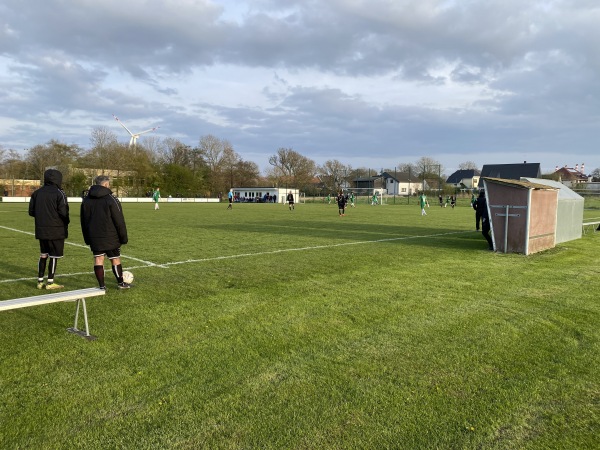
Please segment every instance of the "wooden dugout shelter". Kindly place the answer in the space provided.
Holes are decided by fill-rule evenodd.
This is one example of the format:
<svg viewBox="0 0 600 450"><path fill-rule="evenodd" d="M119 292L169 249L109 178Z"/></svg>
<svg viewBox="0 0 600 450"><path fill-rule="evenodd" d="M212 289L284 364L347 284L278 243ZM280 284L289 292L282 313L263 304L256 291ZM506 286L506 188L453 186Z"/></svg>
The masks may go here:
<svg viewBox="0 0 600 450"><path fill-rule="evenodd" d="M525 181L491 178L484 178L483 183L485 189L491 228L491 233L495 250L504 253L515 252L527 255L555 247L556 241L558 189L546 185Z"/></svg>

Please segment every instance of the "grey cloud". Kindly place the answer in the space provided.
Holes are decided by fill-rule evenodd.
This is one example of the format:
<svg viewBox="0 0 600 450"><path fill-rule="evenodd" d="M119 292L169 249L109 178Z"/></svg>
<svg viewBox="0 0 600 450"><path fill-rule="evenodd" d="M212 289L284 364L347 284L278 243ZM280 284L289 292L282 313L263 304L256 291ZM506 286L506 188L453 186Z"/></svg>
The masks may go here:
<svg viewBox="0 0 600 450"><path fill-rule="evenodd" d="M596 2L576 1L424 1L270 1L236 2L244 12L233 19L219 2L110 1L88 2L56 0L33 1L5 0L0 7L0 54L7 63L1 81L4 114L23 121L2 138L9 143L36 142L54 127L69 137L75 119L68 111L87 111L93 120L115 112L136 121L151 116L165 122L163 131L187 137L192 146L202 134L218 134L254 154L271 153L279 146L294 146L315 156L350 154L387 158L423 152L441 154L476 154L482 151L549 153L575 146L582 152L597 155L594 118L598 116L600 94L596 78L600 67L598 13ZM411 105L376 105L368 97L344 92L342 88L323 88L319 79L307 79L294 87L281 76L274 83L248 87L262 93L272 106L225 107L219 104L197 104L198 111L189 113L190 105L174 106L189 101L172 77L189 75L194 70L221 64L301 73L304 69L353 78L386 74L400 82L410 82L438 89L451 89L455 84L486 89L488 98L466 106L440 109ZM147 99L127 93L127 86L106 85L110 73L127 74L155 90L156 97ZM213 113L224 119L215 124L208 118ZM63 125L55 120L57 113L67 116ZM45 118L42 125L31 120L33 116Z"/></svg>

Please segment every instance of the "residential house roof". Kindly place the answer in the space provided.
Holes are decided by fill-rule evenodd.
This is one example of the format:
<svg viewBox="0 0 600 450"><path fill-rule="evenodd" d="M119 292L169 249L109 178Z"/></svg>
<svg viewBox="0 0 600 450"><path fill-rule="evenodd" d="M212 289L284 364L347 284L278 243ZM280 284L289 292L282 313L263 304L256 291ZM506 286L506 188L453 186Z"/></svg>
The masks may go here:
<svg viewBox="0 0 600 450"><path fill-rule="evenodd" d="M476 176L480 176L482 172L477 169L462 169L454 172L446 181L446 183L451 184L458 184L464 179L470 178L471 179Z"/></svg>
<svg viewBox="0 0 600 450"><path fill-rule="evenodd" d="M541 170L540 163L523 163L521 164L492 164L484 165L481 172L481 177L516 180L520 180L521 177L541 178ZM483 182L481 178L479 182L479 187L483 187Z"/></svg>
<svg viewBox="0 0 600 450"><path fill-rule="evenodd" d="M401 183L416 182L420 182L423 180L417 176L419 175L413 173L409 174L408 172L395 172L393 175L388 172L384 172L376 178L382 177L386 179L392 178L397 182Z"/></svg>
<svg viewBox="0 0 600 450"><path fill-rule="evenodd" d="M562 180L571 181L579 180L580 181L587 181L588 177L580 171L574 168L562 167L555 171L554 173L560 175Z"/></svg>

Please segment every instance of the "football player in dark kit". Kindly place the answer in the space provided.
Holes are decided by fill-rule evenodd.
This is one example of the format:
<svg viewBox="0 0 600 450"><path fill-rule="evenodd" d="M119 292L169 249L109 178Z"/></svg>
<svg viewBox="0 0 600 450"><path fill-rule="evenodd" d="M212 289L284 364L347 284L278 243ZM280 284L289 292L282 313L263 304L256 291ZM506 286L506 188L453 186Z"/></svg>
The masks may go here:
<svg viewBox="0 0 600 450"><path fill-rule="evenodd" d="M345 214L346 199L342 192L343 191L340 191L336 199L337 200L339 216L344 216Z"/></svg>
<svg viewBox="0 0 600 450"><path fill-rule="evenodd" d="M123 272L120 257L120 247L128 242L127 231L121 205L110 189L110 179L106 176L98 176L95 180L95 185L91 186L88 195L83 199L80 218L82 231L85 243L89 245L94 257L94 272L100 288L105 289L104 257L107 256L111 262L112 270L118 284L118 289L127 289L131 286L123 280Z"/></svg>
<svg viewBox="0 0 600 450"><path fill-rule="evenodd" d="M58 259L63 257L65 240L68 236L69 208L66 195L61 189L62 179L62 173L54 169L47 169L44 174L44 185L32 194L29 204L28 214L35 218L35 237L39 240L40 248L40 257L38 263L38 273L37 288L51 290L65 287L54 282ZM47 281L44 285L44 274L49 259Z"/></svg>

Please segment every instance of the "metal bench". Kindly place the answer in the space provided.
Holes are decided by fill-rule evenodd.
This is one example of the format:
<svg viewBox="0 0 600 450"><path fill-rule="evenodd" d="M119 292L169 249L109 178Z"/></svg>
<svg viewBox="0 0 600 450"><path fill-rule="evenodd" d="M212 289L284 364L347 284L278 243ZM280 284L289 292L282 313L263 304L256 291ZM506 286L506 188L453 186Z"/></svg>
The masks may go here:
<svg viewBox="0 0 600 450"><path fill-rule="evenodd" d="M89 333L89 329L86 305L85 299L91 297L100 296L105 295L106 291L98 288L87 288L83 289L63 292L59 292L29 297L6 300L0 301L0 311L10 310L39 305L69 301L76 301L76 307L74 323L73 327L66 329L72 333L77 334L89 340L93 340L97 338ZM85 325L85 331L79 330L77 326L79 316L80 306L82 307Z"/></svg>
<svg viewBox="0 0 600 450"><path fill-rule="evenodd" d="M595 231L597 230L599 225L600 225L600 220L596 220L598 221L593 221L583 222L582 225L583 233L585 234L587 230L588 227L592 227L593 231Z"/></svg>

